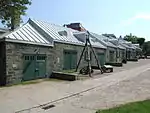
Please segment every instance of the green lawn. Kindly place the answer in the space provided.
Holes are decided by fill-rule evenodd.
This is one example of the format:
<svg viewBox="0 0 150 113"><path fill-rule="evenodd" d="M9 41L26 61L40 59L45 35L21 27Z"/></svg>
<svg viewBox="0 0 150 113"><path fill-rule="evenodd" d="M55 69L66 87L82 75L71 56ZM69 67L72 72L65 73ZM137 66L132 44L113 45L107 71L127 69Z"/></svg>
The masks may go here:
<svg viewBox="0 0 150 113"><path fill-rule="evenodd" d="M113 108L105 110L100 110L95 113L150 113L150 100L146 100L144 101L136 102L123 105L122 105L118 107Z"/></svg>

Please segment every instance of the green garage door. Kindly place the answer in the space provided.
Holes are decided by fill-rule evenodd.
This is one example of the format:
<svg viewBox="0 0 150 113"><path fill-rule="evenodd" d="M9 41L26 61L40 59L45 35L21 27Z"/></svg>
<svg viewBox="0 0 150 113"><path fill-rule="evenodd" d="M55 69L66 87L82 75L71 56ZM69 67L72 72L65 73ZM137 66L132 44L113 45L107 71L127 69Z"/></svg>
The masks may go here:
<svg viewBox="0 0 150 113"><path fill-rule="evenodd" d="M44 55L24 55L24 60L23 75L23 81L31 80L40 78L44 78L45 77L46 69L46 56Z"/></svg>
<svg viewBox="0 0 150 113"><path fill-rule="evenodd" d="M114 62L115 61L114 56L115 58L115 54L114 51L109 51L109 60L110 62Z"/></svg>
<svg viewBox="0 0 150 113"><path fill-rule="evenodd" d="M99 53L97 54L99 62L101 66L105 65L105 54L103 53Z"/></svg>
<svg viewBox="0 0 150 113"><path fill-rule="evenodd" d="M64 51L64 68L62 69L67 70L75 69L77 64L77 52L75 51L70 51L66 50L68 51Z"/></svg>
<svg viewBox="0 0 150 113"><path fill-rule="evenodd" d="M36 70L35 72L37 73L35 73L36 77L37 78L44 78L46 73L46 56L42 55L38 55L36 61L36 68L35 66Z"/></svg>

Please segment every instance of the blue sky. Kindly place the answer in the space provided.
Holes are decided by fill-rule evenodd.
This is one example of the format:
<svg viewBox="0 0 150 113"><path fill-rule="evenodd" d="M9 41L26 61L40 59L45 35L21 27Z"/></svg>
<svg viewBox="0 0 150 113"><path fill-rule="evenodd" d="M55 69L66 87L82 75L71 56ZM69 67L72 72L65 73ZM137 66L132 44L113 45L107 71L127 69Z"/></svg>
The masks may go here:
<svg viewBox="0 0 150 113"><path fill-rule="evenodd" d="M102 33L113 33L118 36L121 35L125 35L131 33L138 36L144 37L148 40L150 40L150 1L148 0L32 0L32 4L29 8L25 17L23 17L24 22L26 22L29 17L40 20L42 20L61 25L72 22L81 22L85 28L89 30L90 31L101 34Z"/></svg>

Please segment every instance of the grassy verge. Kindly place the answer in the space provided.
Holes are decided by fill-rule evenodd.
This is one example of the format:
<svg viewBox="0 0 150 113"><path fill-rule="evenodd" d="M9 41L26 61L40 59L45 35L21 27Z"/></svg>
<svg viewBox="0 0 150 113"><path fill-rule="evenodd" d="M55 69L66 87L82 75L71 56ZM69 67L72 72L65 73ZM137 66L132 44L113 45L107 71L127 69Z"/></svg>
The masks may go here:
<svg viewBox="0 0 150 113"><path fill-rule="evenodd" d="M27 81L24 81L20 83L16 84L8 85L4 86L0 86L0 88L9 87L21 85L25 85L36 84L40 83L44 81L50 81L54 82L52 81L57 82L63 81L61 80L50 78L51 79L47 78L44 79L39 79Z"/></svg>
<svg viewBox="0 0 150 113"><path fill-rule="evenodd" d="M118 107L113 108L105 110L100 110L95 113L150 113L150 100L146 100L144 101L136 102L123 105L122 105Z"/></svg>
<svg viewBox="0 0 150 113"><path fill-rule="evenodd" d="M44 81L50 81L59 82L63 80L61 80L50 78L46 78L44 79L39 79L35 80L25 81L19 84L23 85L34 84L40 83Z"/></svg>

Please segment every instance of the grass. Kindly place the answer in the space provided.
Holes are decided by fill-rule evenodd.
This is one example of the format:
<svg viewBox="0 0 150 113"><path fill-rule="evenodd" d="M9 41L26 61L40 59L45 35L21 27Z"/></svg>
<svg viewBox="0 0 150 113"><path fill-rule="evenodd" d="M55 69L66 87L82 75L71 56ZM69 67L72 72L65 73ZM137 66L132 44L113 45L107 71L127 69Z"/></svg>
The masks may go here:
<svg viewBox="0 0 150 113"><path fill-rule="evenodd" d="M18 85L22 85L35 84L39 83L44 80L31 80L29 81L25 81L18 84Z"/></svg>
<svg viewBox="0 0 150 113"><path fill-rule="evenodd" d="M0 88L9 87L21 85L25 85L36 84L40 83L44 81L50 81L59 82L63 80L54 79L52 78L48 79L50 78L46 78L44 79L39 79L27 81L24 81L20 83L9 85L4 86L0 86Z"/></svg>
<svg viewBox="0 0 150 113"><path fill-rule="evenodd" d="M27 81L25 81L19 84L23 85L34 84L40 83L44 81L52 81L56 82L61 81L61 80L50 78L46 78L44 79L39 79Z"/></svg>
<svg viewBox="0 0 150 113"><path fill-rule="evenodd" d="M104 110L100 110L95 113L150 113L150 100L144 100L146 101L135 102L123 105L122 105L118 107L108 109Z"/></svg>

